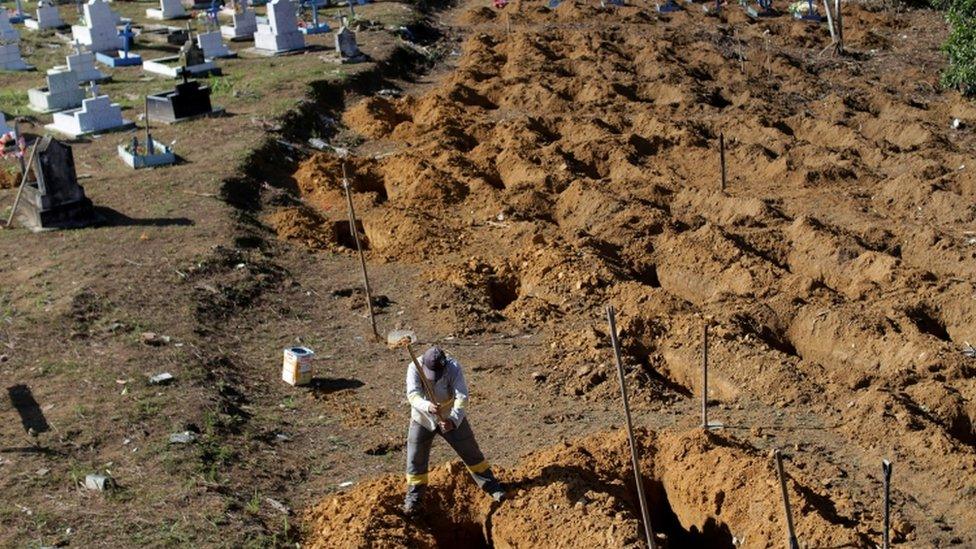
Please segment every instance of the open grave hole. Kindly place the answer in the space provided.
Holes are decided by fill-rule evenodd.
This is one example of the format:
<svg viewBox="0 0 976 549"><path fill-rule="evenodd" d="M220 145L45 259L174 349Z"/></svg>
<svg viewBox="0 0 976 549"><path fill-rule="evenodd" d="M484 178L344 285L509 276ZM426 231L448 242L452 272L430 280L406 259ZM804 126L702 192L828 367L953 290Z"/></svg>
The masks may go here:
<svg viewBox="0 0 976 549"><path fill-rule="evenodd" d="M933 336L945 342L951 342L952 340L945 325L934 310L926 305L919 305L917 306L908 308L905 312L908 317L915 325L920 332Z"/></svg>
<svg viewBox="0 0 976 549"><path fill-rule="evenodd" d="M511 496L504 503L495 503L474 485L460 461L451 462L431 470L428 492L418 515L409 519L399 510L404 489L400 476L389 475L366 483L349 492L327 498L305 514L308 535L302 544L312 548L359 546L462 547L612 547L639 546L643 537L638 500L626 435L620 430L558 445L524 456L512 470L496 470ZM779 543L783 529L780 519L771 519L781 504L774 489L778 484L769 460L752 448L722 436L695 430L684 433L653 433L640 429L636 434L641 452L641 467L652 515L653 528L664 547L735 547L733 539L748 540L751 546L772 546ZM811 510L796 519L797 530L814 546L860 545L863 540L835 513L825 514L808 500L814 492L791 478L789 484L795 508ZM757 496L748 486L770 487L770 494Z"/></svg>
<svg viewBox="0 0 976 549"><path fill-rule="evenodd" d="M347 221L336 221L332 222L332 233L336 244L354 251L356 250L356 242L350 227L350 223ZM364 251L369 249L369 241L366 235L361 221L357 220L356 227L360 245Z"/></svg>

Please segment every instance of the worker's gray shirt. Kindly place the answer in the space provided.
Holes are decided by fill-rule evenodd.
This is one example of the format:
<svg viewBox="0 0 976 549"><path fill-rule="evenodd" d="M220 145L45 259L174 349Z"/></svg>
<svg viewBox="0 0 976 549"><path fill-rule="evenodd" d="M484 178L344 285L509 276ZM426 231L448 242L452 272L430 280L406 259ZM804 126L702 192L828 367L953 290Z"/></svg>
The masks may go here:
<svg viewBox="0 0 976 549"><path fill-rule="evenodd" d="M465 408L468 398L468 388L460 365L452 358L446 358L447 363L443 374L437 381L427 378L434 390L434 397L441 406L443 419L450 419L457 427L465 418ZM412 361L407 364L406 387L407 398L411 406L411 418L429 431L434 431L437 427L437 418L427 411L430 402L427 398L420 376L423 369L416 367Z"/></svg>

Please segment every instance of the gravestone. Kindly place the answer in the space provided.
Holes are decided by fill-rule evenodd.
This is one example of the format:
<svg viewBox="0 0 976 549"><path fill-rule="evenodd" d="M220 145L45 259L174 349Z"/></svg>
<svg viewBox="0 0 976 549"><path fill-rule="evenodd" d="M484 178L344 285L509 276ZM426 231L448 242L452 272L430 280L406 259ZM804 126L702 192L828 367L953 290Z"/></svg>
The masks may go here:
<svg viewBox="0 0 976 549"><path fill-rule="evenodd" d="M75 40L88 47L93 53L118 51L121 45L116 28L118 17L103 0L90 0L84 6L84 25L72 25L72 34Z"/></svg>
<svg viewBox="0 0 976 549"><path fill-rule="evenodd" d="M221 33L217 30L198 34L197 39L197 44L202 51L205 59L212 59L219 58L234 57L235 55L223 42Z"/></svg>
<svg viewBox="0 0 976 549"><path fill-rule="evenodd" d="M35 19L27 19L24 23L27 28L34 30L38 30L58 28L66 26L61 17L57 6L50 0L38 0Z"/></svg>
<svg viewBox="0 0 976 549"><path fill-rule="evenodd" d="M195 75L217 72L215 64L211 61L207 61L202 50L195 41L191 39L186 42L180 50L179 55L147 60L143 63L143 70L152 73L177 78L183 73Z"/></svg>
<svg viewBox="0 0 976 549"><path fill-rule="evenodd" d="M19 33L13 26L5 9L0 6L0 43L19 43L20 37Z"/></svg>
<svg viewBox="0 0 976 549"><path fill-rule="evenodd" d="M76 53L66 56L67 68L76 73L80 83L95 82L100 82L111 79L111 76L105 74L98 69L95 65L95 54L83 51L81 45L76 41L74 45ZM60 68L65 66L58 66L54 68Z"/></svg>
<svg viewBox="0 0 976 549"><path fill-rule="evenodd" d="M134 43L135 34L131 31L131 23L127 22L122 30L118 32L118 39L121 46L121 50L96 52L95 57L99 62L111 67L137 66L142 64L142 59L140 55L130 52L131 48Z"/></svg>
<svg viewBox="0 0 976 549"><path fill-rule="evenodd" d="M19 41L6 43L0 40L0 70L11 71L27 71L35 69L32 65L27 64L25 60L21 57L19 46Z"/></svg>
<svg viewBox="0 0 976 549"><path fill-rule="evenodd" d="M305 48L304 36L298 29L295 5L289 0L273 0L267 5L268 15L268 24L259 24L254 36L256 52L273 55L293 51L301 50Z"/></svg>
<svg viewBox="0 0 976 549"><path fill-rule="evenodd" d="M346 26L342 26L335 34L335 49L340 58L343 63L357 63L365 60L366 56L359 50L355 33Z"/></svg>
<svg viewBox="0 0 976 549"><path fill-rule="evenodd" d="M78 184L71 146L46 135L40 142L35 145L34 158L29 169L33 177L27 181L23 188L16 215L21 225L34 231L61 228L75 228L94 224L98 219L91 201L85 195L84 188Z"/></svg>
<svg viewBox="0 0 976 549"><path fill-rule="evenodd" d="M332 28L325 22L319 20L319 8L328 6L328 0L302 0L300 4L303 10L307 7L311 12L311 22L304 22L300 30L304 35L311 35L329 32Z"/></svg>
<svg viewBox="0 0 976 549"><path fill-rule="evenodd" d="M147 98L147 115L149 119L166 123L173 123L209 114L214 112L210 99L211 91L208 86L201 86L198 81L190 81L184 72L183 82L176 86L175 90L150 94Z"/></svg>
<svg viewBox="0 0 976 549"><path fill-rule="evenodd" d="M84 99L81 108L54 113L53 122L44 127L50 130L56 131L74 138L85 135L123 129L134 126L132 122L123 119L120 106L110 102L108 95L99 95L97 85L92 85L90 89L91 97Z"/></svg>
<svg viewBox="0 0 976 549"><path fill-rule="evenodd" d="M160 0L160 9L151 8L146 10L146 16L152 19L163 20L178 19L187 17L187 14L182 4L181 0Z"/></svg>
<svg viewBox="0 0 976 549"><path fill-rule="evenodd" d="M249 7L247 0L236 0L234 12L232 16L233 24L229 26L221 26L221 32L224 37L232 41L249 39L253 36L257 29L256 16L254 10Z"/></svg>
<svg viewBox="0 0 976 549"><path fill-rule="evenodd" d="M80 106L85 96L84 90L80 87L77 73L67 68L55 69L47 71L47 87L28 89L29 107L34 111L45 113L70 109Z"/></svg>

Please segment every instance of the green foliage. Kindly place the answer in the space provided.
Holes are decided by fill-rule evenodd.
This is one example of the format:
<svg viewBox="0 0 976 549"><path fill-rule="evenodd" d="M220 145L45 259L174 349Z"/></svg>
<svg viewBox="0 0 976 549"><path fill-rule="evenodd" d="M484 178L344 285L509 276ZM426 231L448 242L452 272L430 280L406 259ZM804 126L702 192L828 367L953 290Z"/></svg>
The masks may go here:
<svg viewBox="0 0 976 549"><path fill-rule="evenodd" d="M950 30L949 38L942 47L948 58L948 66L942 76L942 82L944 86L958 89L967 95L976 95L976 0L937 0L937 6L946 9L946 15Z"/></svg>

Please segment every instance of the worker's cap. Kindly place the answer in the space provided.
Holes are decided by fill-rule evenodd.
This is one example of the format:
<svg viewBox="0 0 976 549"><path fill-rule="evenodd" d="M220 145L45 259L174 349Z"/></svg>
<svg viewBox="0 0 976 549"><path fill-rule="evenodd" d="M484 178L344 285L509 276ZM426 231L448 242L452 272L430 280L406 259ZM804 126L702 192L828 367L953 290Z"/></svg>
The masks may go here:
<svg viewBox="0 0 976 549"><path fill-rule="evenodd" d="M423 367L424 367L430 370L439 370L443 368L446 363L446 356L442 349L435 346L428 349L423 355L421 360Z"/></svg>

